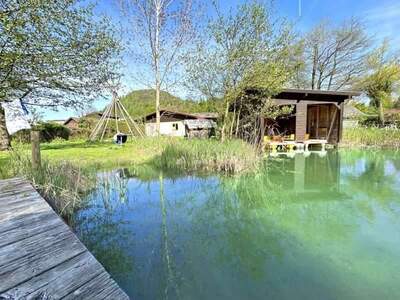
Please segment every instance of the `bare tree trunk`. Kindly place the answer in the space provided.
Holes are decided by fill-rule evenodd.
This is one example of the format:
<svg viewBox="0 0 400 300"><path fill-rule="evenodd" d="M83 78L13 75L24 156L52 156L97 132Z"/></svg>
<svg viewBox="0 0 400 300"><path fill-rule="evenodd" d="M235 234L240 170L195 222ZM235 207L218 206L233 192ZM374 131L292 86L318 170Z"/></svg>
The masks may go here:
<svg viewBox="0 0 400 300"><path fill-rule="evenodd" d="M160 136L160 86L158 81L156 84L156 128L157 136Z"/></svg>
<svg viewBox="0 0 400 300"><path fill-rule="evenodd" d="M225 109L223 125L221 131L221 141L224 142L226 138L226 134L225 133L228 120L229 110L229 101L226 102L226 107Z"/></svg>
<svg viewBox="0 0 400 300"><path fill-rule="evenodd" d="M381 98L379 101L379 117L381 125L384 126L385 122L384 109L383 105L383 101Z"/></svg>
<svg viewBox="0 0 400 300"><path fill-rule="evenodd" d="M317 68L318 58L318 50L317 46L314 46L313 53L313 65L312 70L311 85L311 89L314 90L315 88L315 84Z"/></svg>
<svg viewBox="0 0 400 300"><path fill-rule="evenodd" d="M230 129L230 132L229 136L231 139L233 135L233 131L236 119L236 105L235 105L232 118Z"/></svg>
<svg viewBox="0 0 400 300"><path fill-rule="evenodd" d="M239 126L240 120L241 108L240 108L238 113L237 116L236 124L235 135L236 139L238 136Z"/></svg>
<svg viewBox="0 0 400 300"><path fill-rule="evenodd" d="M3 108L0 103L0 151L3 151L9 149L11 146L10 141L10 137L6 127L5 112Z"/></svg>
<svg viewBox="0 0 400 300"><path fill-rule="evenodd" d="M156 80L156 128L157 136L160 136L160 60L160 41L159 37L160 33L160 29L161 23L160 24L161 12L161 3L157 2L156 3L156 17L155 40L154 61Z"/></svg>

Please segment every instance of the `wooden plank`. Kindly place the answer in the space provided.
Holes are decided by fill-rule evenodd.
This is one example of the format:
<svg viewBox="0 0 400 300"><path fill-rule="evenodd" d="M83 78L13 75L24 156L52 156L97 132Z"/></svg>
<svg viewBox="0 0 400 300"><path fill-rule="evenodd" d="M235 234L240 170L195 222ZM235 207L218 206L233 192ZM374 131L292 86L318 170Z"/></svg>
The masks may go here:
<svg viewBox="0 0 400 300"><path fill-rule="evenodd" d="M21 231L23 227L24 226L30 226L30 224L34 225L38 222L43 222L44 220L48 220L50 221L54 219L56 220L58 219L56 215L52 212L51 212L47 210L45 211L38 211L37 213L29 214L18 215L14 218L0 222L0 236L6 232L11 230L20 228ZM1 237L0 239L0 244L1 242Z"/></svg>
<svg viewBox="0 0 400 300"><path fill-rule="evenodd" d="M59 299L77 290L83 283L91 280L100 274L105 273L103 268L88 251L86 251L78 255L35 277L7 291L5 294L15 298L28 296L34 298L41 294L45 293L56 299ZM75 279L79 277L79 281Z"/></svg>
<svg viewBox="0 0 400 300"><path fill-rule="evenodd" d="M24 259L28 258L33 259L41 257L47 248L51 247L53 248L57 246L57 243L62 243L66 239L73 240L73 233L66 231L62 224L58 224L52 228L40 233L36 234L33 232L28 232L31 233L29 237L4 246L0 248L0 267L2 267L0 270L0 275L4 273L6 269L5 265L10 265L11 262L17 261L20 259Z"/></svg>
<svg viewBox="0 0 400 300"><path fill-rule="evenodd" d="M46 203L41 202L37 202L37 197L39 196L32 193L29 195L23 196L19 198L9 198L8 201L4 201L0 200L0 213L12 211L21 207L30 206L35 205L33 206L37 208L46 206Z"/></svg>
<svg viewBox="0 0 400 300"><path fill-rule="evenodd" d="M64 300L83 299L91 298L94 299L129 299L125 293L120 290L115 282L111 282L108 274L104 272L92 280L88 282L72 293L63 298Z"/></svg>
<svg viewBox="0 0 400 300"><path fill-rule="evenodd" d="M36 191L24 180L17 178L8 180L0 180L0 298L11 299L33 299L45 295L52 299L129 299L101 265L78 239L69 228Z"/></svg>
<svg viewBox="0 0 400 300"><path fill-rule="evenodd" d="M7 226L8 230L4 230L4 231L0 233L0 247L3 247L31 237L49 231L49 229L55 228L62 225L54 214L43 213L38 215L33 215L30 219L26 218L25 221L27 222L12 222ZM2 231L3 230L4 226L1 226Z"/></svg>

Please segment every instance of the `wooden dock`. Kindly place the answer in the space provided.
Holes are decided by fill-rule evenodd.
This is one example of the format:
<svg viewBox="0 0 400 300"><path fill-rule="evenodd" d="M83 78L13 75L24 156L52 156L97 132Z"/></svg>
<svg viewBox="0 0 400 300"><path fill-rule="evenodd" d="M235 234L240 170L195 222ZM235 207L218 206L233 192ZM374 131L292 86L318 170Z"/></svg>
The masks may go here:
<svg viewBox="0 0 400 300"><path fill-rule="evenodd" d="M29 183L21 179L0 180L0 300L21 299L128 299L130 298L122 291L102 266L79 240L71 230Z"/></svg>

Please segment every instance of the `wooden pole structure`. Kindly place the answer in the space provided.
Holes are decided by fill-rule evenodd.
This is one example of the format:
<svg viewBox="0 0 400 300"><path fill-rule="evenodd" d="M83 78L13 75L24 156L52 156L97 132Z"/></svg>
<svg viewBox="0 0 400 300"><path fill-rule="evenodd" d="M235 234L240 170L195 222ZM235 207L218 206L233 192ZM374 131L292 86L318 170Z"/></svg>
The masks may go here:
<svg viewBox="0 0 400 300"><path fill-rule="evenodd" d="M38 169L41 165L40 143L40 133L41 132L32 130L30 133L31 142L32 148L32 166L34 169Z"/></svg>

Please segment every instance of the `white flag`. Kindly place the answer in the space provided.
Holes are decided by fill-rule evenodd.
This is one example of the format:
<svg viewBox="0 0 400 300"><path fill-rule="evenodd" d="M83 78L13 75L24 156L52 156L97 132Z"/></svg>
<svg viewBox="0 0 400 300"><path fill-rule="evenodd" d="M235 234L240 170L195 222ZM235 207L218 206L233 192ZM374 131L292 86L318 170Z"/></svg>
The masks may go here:
<svg viewBox="0 0 400 300"><path fill-rule="evenodd" d="M2 103L5 113L6 125L8 133L11 135L22 129L30 129L31 127L27 119L27 117L26 113L23 108L19 99L16 100Z"/></svg>

